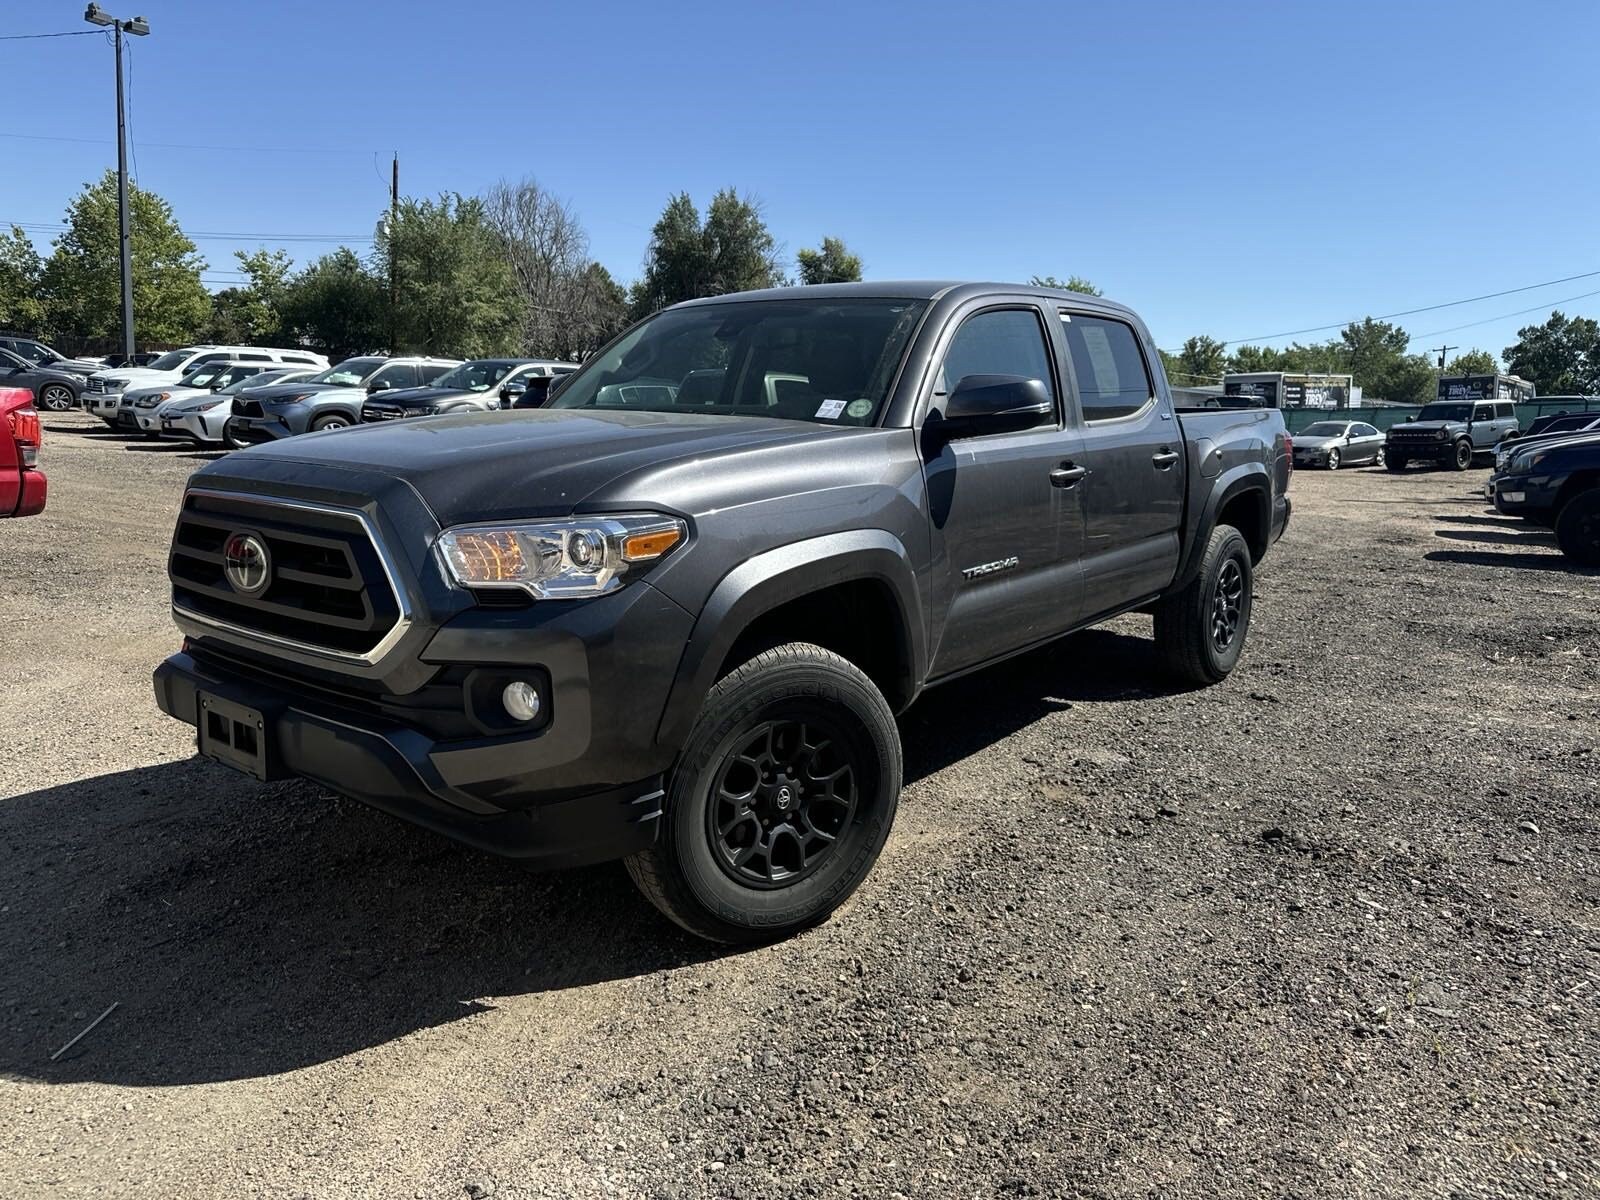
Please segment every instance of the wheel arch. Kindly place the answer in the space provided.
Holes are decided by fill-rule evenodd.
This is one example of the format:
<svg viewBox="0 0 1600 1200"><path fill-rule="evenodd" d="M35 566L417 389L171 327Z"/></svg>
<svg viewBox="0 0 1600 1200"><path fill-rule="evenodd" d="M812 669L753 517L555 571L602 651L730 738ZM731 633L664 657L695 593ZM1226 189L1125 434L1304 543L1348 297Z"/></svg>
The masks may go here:
<svg viewBox="0 0 1600 1200"><path fill-rule="evenodd" d="M723 577L704 604L688 639L657 732L658 743L679 745L687 735L706 694L721 675L744 658L781 641L811 641L844 656L871 677L895 712L901 711L914 699L927 670L926 630L914 571L904 545L887 530L859 530L820 536L764 552L736 566Z"/></svg>
<svg viewBox="0 0 1600 1200"><path fill-rule="evenodd" d="M1212 532L1219 524L1230 524L1239 529L1249 546L1253 565L1261 560L1271 542L1271 486L1266 467L1258 462L1239 465L1219 476L1194 527L1179 570L1173 585L1174 589L1187 585L1198 575Z"/></svg>

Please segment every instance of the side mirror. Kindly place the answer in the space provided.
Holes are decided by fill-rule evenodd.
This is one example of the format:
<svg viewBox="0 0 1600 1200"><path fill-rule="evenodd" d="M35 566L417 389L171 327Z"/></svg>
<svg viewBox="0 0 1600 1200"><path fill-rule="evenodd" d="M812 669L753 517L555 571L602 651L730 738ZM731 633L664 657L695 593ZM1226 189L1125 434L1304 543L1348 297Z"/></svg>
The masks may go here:
<svg viewBox="0 0 1600 1200"><path fill-rule="evenodd" d="M501 396L508 400L514 400L526 394L529 385L524 377L506 382L501 389Z"/></svg>
<svg viewBox="0 0 1600 1200"><path fill-rule="evenodd" d="M1054 406L1047 388L1041 380L1014 375L985 374L964 376L947 397L942 418L933 429L947 439L1025 430L1047 422L1054 414Z"/></svg>
<svg viewBox="0 0 1600 1200"><path fill-rule="evenodd" d="M1418 419L1415 414L1409 414L1405 419L1407 423L1414 422Z"/></svg>
<svg viewBox="0 0 1600 1200"><path fill-rule="evenodd" d="M367 388L368 393L370 394L392 389L394 385L393 382L387 379L378 379L371 383Z"/></svg>

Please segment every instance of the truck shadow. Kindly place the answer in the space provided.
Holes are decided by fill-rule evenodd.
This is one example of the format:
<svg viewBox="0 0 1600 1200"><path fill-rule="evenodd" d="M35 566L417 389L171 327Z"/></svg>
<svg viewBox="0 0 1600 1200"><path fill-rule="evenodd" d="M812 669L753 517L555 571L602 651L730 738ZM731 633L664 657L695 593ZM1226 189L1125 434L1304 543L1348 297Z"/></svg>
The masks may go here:
<svg viewBox="0 0 1600 1200"><path fill-rule="evenodd" d="M1458 530L1454 529L1439 529L1434 531L1437 537L1449 540L1507 545L1555 545L1554 534L1519 523L1517 525L1498 528Z"/></svg>
<svg viewBox="0 0 1600 1200"><path fill-rule="evenodd" d="M1427 561L1463 565L1534 570L1582 576L1600 577L1600 569L1579 567L1560 554L1521 553L1466 550L1438 550L1423 555Z"/></svg>
<svg viewBox="0 0 1600 1200"><path fill-rule="evenodd" d="M300 783L261 785L201 759L188 759L80 780L0 800L0 841L7 863L0 890L0 1078L164 1087L268 1076L335 1059L494 1008L498 998L551 992L703 962L731 953L681 934L639 896L617 864L538 876ZM1163 693L1149 640L1098 628L930 693L903 720L908 784L1074 702L1138 700ZM56 1062L49 1057L115 1001L117 1010Z"/></svg>
<svg viewBox="0 0 1600 1200"><path fill-rule="evenodd" d="M678 932L637 895L617 865L537 876L302 784L261 786L199 759L108 774L0 801L0 840L8 863L0 893L0 1077L163 1086L273 1075L346 1055L492 1008L497 997L557 990L689 964L724 952ZM114 1001L120 1007L56 1063L49 1057Z"/></svg>

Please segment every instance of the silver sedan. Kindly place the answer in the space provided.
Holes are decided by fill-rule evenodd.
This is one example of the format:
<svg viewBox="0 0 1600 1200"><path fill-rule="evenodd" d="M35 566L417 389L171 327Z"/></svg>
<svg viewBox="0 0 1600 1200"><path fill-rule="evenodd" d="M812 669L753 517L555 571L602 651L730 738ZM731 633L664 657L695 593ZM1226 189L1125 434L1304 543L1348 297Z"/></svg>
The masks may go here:
<svg viewBox="0 0 1600 1200"><path fill-rule="evenodd" d="M1334 471L1344 466L1367 464L1383 465L1385 454L1385 436L1368 423L1344 421L1319 421L1292 435L1294 464L1298 467L1322 466Z"/></svg>

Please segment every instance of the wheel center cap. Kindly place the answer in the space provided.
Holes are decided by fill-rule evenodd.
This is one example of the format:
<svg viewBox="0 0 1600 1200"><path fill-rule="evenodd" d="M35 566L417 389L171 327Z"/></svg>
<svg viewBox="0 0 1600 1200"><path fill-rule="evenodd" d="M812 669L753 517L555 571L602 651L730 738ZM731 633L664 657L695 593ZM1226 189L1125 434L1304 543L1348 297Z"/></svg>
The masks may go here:
<svg viewBox="0 0 1600 1200"><path fill-rule="evenodd" d="M780 811L787 812L792 806L794 802L793 790L787 785L782 785L777 789L774 799L775 805Z"/></svg>

